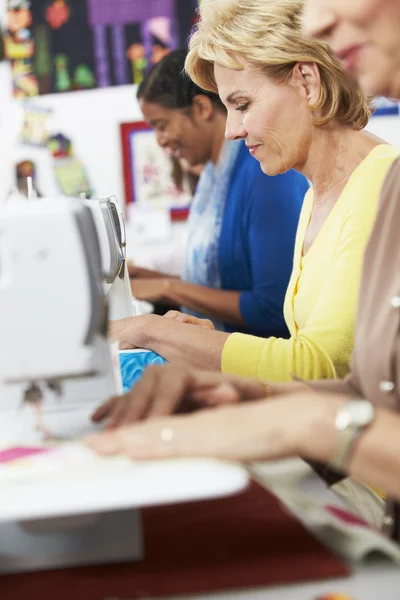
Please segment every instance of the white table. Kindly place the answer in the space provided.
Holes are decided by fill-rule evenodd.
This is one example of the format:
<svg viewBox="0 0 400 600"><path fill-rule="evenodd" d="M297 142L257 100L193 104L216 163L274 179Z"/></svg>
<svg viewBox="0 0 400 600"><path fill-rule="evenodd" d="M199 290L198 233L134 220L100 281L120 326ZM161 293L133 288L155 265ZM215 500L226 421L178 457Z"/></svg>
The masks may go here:
<svg viewBox="0 0 400 600"><path fill-rule="evenodd" d="M211 498L238 492L247 485L247 475L242 467L215 461L173 461L166 463L154 463L129 467L122 458L112 476L112 486L103 475L110 474L110 462L96 467L96 474L85 477L68 474L66 479L61 478L56 488L44 479L39 486L23 485L17 491L9 487L0 494L0 523L20 519L40 519L44 516L77 515L84 513L89 516L111 508L124 509L168 502ZM376 600L382 596L382 600L400 600L400 567L388 561L376 560L365 564L354 566L354 574L348 578L324 582L223 593L214 593L203 595L187 596L185 600L273 600L312 600L321 594L331 592L346 593L353 596L355 600ZM337 497L330 493L315 475L307 480L306 489L313 496L320 496L340 505ZM267 472L299 480L304 476L300 469L288 470L286 462L269 466ZM128 530L126 538L122 540L121 551L126 551L132 538L132 532ZM6 429L3 412L1 427L3 435ZM126 487L127 475L131 477L132 486ZM114 528L109 519L106 524L109 532ZM76 487L75 493L71 493L71 485ZM84 496L84 502L75 500ZM170 596L169 600L179 600ZM98 562L104 562L104 556Z"/></svg>
<svg viewBox="0 0 400 600"><path fill-rule="evenodd" d="M0 573L78 565L137 560L142 556L142 537L141 522L136 509L148 506L218 498L238 493L247 488L249 476L245 468L240 465L216 460L191 459L135 463L125 457L101 458L78 442L57 447L49 453L40 454L27 462L0 465ZM37 446L41 439L34 427L30 406L18 410L0 411L0 450L12 446ZM60 423L62 429L75 429L75 425L86 422L94 408L89 404L81 410L65 414Z"/></svg>

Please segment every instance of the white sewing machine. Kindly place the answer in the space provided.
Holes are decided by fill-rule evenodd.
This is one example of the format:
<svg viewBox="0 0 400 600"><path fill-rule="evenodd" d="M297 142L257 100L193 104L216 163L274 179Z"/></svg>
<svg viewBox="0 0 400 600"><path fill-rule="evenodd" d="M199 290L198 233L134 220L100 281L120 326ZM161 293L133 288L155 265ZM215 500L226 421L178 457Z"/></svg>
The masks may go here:
<svg viewBox="0 0 400 600"><path fill-rule="evenodd" d="M76 412L82 413L81 421L87 425L89 416L95 406L117 392L106 334L108 318L115 319L133 316L132 296L126 264L126 244L125 225L122 211L114 198L92 200L52 198L27 202L16 199L3 207L1 220L2 236L3 272L0 278L0 306L6 315L14 313L26 316L20 325L33 344L24 344L22 348L12 320L8 319L5 325L5 336L2 341L7 359L0 362L0 382L18 383L18 373L23 373L24 383L33 373L35 378L25 389L26 399L33 401L45 398L44 406L52 413L51 419L58 421L55 431L60 435L79 435L83 430L77 429ZM83 366L88 359L101 364L88 365L88 372L93 372L94 376L87 376ZM102 333L92 334L95 319ZM18 363L13 358L18 348ZM45 291L44 296L37 292L38 288ZM9 258L18 254L19 261ZM42 352L37 352L38 339ZM63 394L63 403L59 402L59 395ZM29 365L28 372L22 364ZM33 321L32 314L38 315Z"/></svg>
<svg viewBox="0 0 400 600"><path fill-rule="evenodd" d="M125 222L122 210L115 198L111 197L107 199L91 199L84 202L91 209L96 226L101 249L102 265L105 287L109 300L109 320L117 320L134 315L130 281L126 263L126 235Z"/></svg>
<svg viewBox="0 0 400 600"><path fill-rule="evenodd" d="M107 338L108 310L106 296L102 283L103 279L99 241L91 211L79 200L58 198L37 200L29 202L10 202L1 209L0 218L0 344L0 380L7 384L25 383L28 401L30 393L38 394L40 385L45 384L58 391L63 381L75 378L94 378L105 375L112 375L110 347Z"/></svg>
<svg viewBox="0 0 400 600"><path fill-rule="evenodd" d="M107 288L104 284L104 266L113 264L100 249L107 247L99 234L103 227L85 201L58 198L9 203L0 208L0 435L0 451L23 446L44 445L31 406L41 401L44 423L52 434L66 437L78 435L88 428L89 416L94 407L116 391L111 352L107 339ZM238 492L247 485L247 473L242 467L218 461L192 460L142 464L123 459L100 459L77 443L59 445L60 452L39 455L38 462L0 462L0 573L137 559L142 556L141 529L138 507L164 503L213 498ZM108 272L110 281L124 261L118 254L116 269ZM100 200L98 206L107 214L114 209Z"/></svg>

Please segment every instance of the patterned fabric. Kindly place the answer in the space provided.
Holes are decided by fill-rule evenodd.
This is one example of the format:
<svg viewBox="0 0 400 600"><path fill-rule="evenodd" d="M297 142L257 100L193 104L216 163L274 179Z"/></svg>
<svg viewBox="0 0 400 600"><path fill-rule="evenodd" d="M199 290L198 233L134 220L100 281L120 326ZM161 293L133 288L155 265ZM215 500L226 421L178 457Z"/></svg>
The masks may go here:
<svg viewBox="0 0 400 600"><path fill-rule="evenodd" d="M214 165L211 161L206 164L199 181L195 195L192 201L188 223L188 240L186 252L186 257L182 280L212 288L221 289L221 280L218 256L219 242L225 207L230 185L231 178L241 146L240 142L225 141L218 164ZM205 316L182 306L182 312L203 318ZM224 324L213 322L217 329L224 330Z"/></svg>
<svg viewBox="0 0 400 600"><path fill-rule="evenodd" d="M121 373L124 393L128 392L137 382L142 376L146 368L152 365L157 364L161 365L166 363L167 361L157 354L153 352L145 350L139 350L135 351L130 351L120 352L119 356Z"/></svg>

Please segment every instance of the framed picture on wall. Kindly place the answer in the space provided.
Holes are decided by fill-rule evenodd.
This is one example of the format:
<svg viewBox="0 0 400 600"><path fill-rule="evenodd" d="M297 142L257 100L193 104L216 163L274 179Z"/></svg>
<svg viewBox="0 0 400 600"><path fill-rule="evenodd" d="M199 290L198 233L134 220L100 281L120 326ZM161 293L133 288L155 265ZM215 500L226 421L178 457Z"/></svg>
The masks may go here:
<svg viewBox="0 0 400 600"><path fill-rule="evenodd" d="M121 123L120 128L122 149L125 196L126 203L137 202L144 206L151 206L155 208L169 208L172 220L183 220L187 218L191 199L190 189L185 185L185 178L176 177L177 162L166 154L157 143L155 133L145 122Z"/></svg>

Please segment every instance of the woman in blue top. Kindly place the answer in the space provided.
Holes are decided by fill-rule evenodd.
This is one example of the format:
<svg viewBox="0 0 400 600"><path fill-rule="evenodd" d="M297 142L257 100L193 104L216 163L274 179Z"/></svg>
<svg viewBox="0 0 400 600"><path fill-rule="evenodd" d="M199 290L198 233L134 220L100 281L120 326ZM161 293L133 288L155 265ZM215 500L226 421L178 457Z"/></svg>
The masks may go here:
<svg viewBox="0 0 400 600"><path fill-rule="evenodd" d="M184 160L192 166L205 165L191 206L188 224L188 240L182 279L133 268L131 272L133 293L136 298L184 306L183 311L195 316L209 317L217 328L228 332L239 331L261 336L288 337L288 332L283 315L283 303L292 268L295 236L303 198L308 188L308 182L302 175L294 171L272 177L263 174L257 162L250 154L243 141L225 141L226 111L218 96L200 89L184 73L186 50L177 50L167 56L153 68L139 87L138 97L143 115L156 134L158 143L171 155Z"/></svg>

